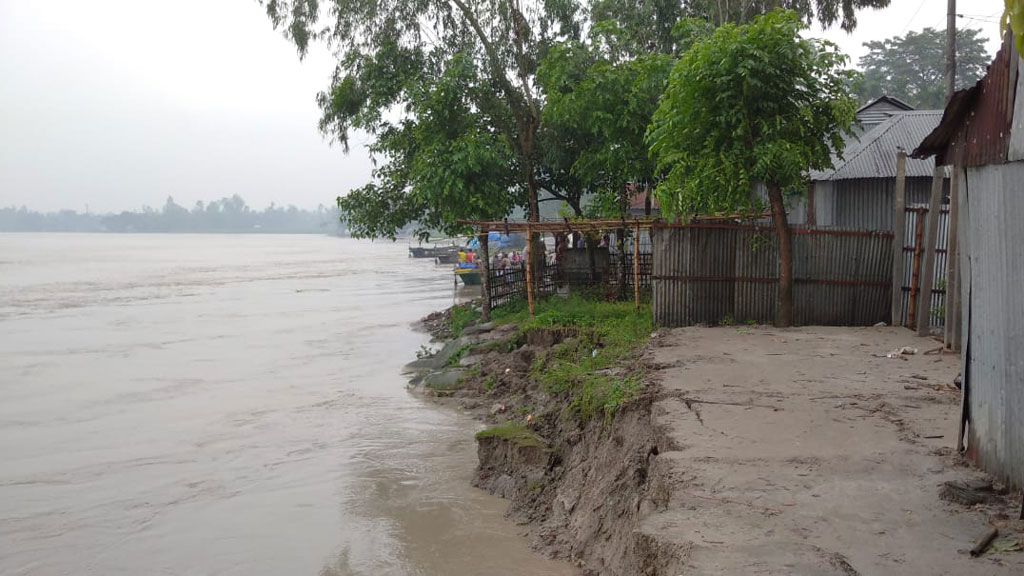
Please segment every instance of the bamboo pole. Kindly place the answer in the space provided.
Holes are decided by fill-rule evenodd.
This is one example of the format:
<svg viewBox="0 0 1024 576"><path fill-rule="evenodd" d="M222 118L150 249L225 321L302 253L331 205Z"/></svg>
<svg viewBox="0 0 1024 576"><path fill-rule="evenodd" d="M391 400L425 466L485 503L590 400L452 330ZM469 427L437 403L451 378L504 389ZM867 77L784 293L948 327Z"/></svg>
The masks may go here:
<svg viewBox="0 0 1024 576"><path fill-rule="evenodd" d="M917 316L918 323L917 332L919 336L926 336L930 335L931 299L934 282L936 247L938 236L938 230L944 179L944 166L936 165L933 172L933 179L925 238L925 248L921 281L921 292L918 302L919 309Z"/></svg>
<svg viewBox="0 0 1024 576"><path fill-rule="evenodd" d="M533 288L532 279L532 264L535 256L532 247L532 231L530 226L527 226L526 235L526 248L527 252L526 265L526 286L528 303L528 307L530 318L534 318Z"/></svg>
<svg viewBox="0 0 1024 576"><path fill-rule="evenodd" d="M902 292L904 276L904 248L906 223L905 202L905 187L906 153L902 150L897 153L897 168L894 201L893 226L893 260L892 277L891 326L901 325L902 315Z"/></svg>
<svg viewBox="0 0 1024 576"><path fill-rule="evenodd" d="M640 231L639 224L636 224L634 231L633 270L634 291L635 307L638 312L640 308L639 291L639 253Z"/></svg>

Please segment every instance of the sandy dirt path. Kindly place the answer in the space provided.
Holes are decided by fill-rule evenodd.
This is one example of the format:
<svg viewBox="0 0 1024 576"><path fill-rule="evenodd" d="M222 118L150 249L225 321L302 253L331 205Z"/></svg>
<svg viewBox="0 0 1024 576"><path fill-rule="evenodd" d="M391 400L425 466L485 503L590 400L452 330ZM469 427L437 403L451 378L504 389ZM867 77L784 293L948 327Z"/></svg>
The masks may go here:
<svg viewBox="0 0 1024 576"><path fill-rule="evenodd" d="M664 392L653 408L656 421L672 442L657 458L666 471L671 496L667 508L645 518L640 530L678 548L686 558L687 576L744 574L853 575L1024 574L1024 553L990 553L973 560L966 552L994 519L1006 514L1016 517L1013 501L974 510L938 499L943 481L984 477L954 454L960 393L951 385L958 371L958 356L923 353L939 344L897 328L805 328L784 330L762 327L665 329L654 339L646 359ZM885 354L906 345L918 349L918 354L889 359ZM1004 534L1017 527L1003 516Z"/></svg>

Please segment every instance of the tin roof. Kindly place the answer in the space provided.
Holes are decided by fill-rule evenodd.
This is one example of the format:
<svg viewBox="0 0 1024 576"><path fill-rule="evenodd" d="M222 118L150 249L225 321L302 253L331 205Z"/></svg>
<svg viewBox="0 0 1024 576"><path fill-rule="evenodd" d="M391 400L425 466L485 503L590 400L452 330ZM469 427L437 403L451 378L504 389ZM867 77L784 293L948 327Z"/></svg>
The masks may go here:
<svg viewBox="0 0 1024 576"><path fill-rule="evenodd" d="M909 152L915 149L922 140L938 126L942 115L942 110L905 111L894 115L862 136L859 142L851 142L842 159L834 158L834 169L825 171L811 171L811 181L827 181L869 178L894 178L896 174L896 155L899 150ZM934 164L929 160L907 158L906 177L932 177Z"/></svg>
<svg viewBox="0 0 1024 576"><path fill-rule="evenodd" d="M910 111L914 110L914 107L907 103L897 98L885 95L883 95L862 106L857 110L857 114L867 111L872 108L882 104L889 104L893 107L906 111Z"/></svg>
<svg viewBox="0 0 1024 576"><path fill-rule="evenodd" d="M935 154L940 164L956 164L962 166L976 166L1005 163L1007 159L1016 92L1019 57L1012 41L1013 36L1008 31L1004 36L1003 44L984 77L973 87L956 92L946 107L941 123L923 140L912 155L917 158L925 158Z"/></svg>

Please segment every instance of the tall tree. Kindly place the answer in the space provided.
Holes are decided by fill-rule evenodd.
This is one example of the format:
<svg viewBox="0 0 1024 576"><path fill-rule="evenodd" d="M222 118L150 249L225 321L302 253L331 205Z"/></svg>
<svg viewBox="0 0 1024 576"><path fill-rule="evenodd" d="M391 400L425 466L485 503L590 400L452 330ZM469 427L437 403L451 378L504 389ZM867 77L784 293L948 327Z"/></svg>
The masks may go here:
<svg viewBox="0 0 1024 576"><path fill-rule="evenodd" d="M544 129L547 89L536 74L555 44L583 46L592 58L587 82L573 97L577 102L611 89L624 89L624 102L603 102L605 115L625 112L636 123L617 140L601 142L607 153L625 141L636 151L642 119L635 106L654 106L646 91L655 84L658 55L679 54L679 43L672 29L683 15L709 13L710 6L747 7L735 16L740 19L764 10L772 2L694 0L335 0L259 0L275 26L285 31L303 57L314 43L327 43L338 61L330 86L318 96L322 132L346 148L352 130L369 134L375 166L372 182L339 199L339 204L355 236L392 237L409 222L451 233L466 231L456 222L461 218L488 218L506 214L511 205L527 206L530 218L537 219L539 189L576 207L595 177L609 179L613 172L601 167L596 177L567 142L593 142L609 137L608 127L582 132L566 122ZM802 17L852 28L855 7L886 5L889 0L778 0L798 7ZM584 36L584 32L605 30L611 21L617 33ZM640 165L647 161L642 154L629 153ZM589 165L598 166L593 153ZM574 114L586 113L577 105Z"/></svg>
<svg viewBox="0 0 1024 576"><path fill-rule="evenodd" d="M863 103L883 95L894 96L922 109L936 109L945 107L944 67L945 63L945 31L932 28L926 28L920 32L909 32L905 35L864 43L870 51L858 60L864 72L864 77L857 90L858 96ZM986 39L979 36L980 30L960 28L956 32L956 82L958 87L974 85L983 75L991 59L985 48Z"/></svg>
<svg viewBox="0 0 1024 576"><path fill-rule="evenodd" d="M447 163L465 162L451 171L448 177L470 177L448 189L451 194L443 199L424 192L433 202L405 202L406 215L446 223L452 220L445 213L459 206L479 206L481 197L462 193L474 191L481 144L501 139L513 156L518 177L510 196L496 201L501 205L520 194L525 197L531 219L537 219L536 140L542 106L532 77L545 48L554 41L579 35L580 4L573 0L339 0L321 8L319 0L262 0L274 25L284 29L303 57L313 41L324 41L333 49L339 60L330 88L318 97L322 111L321 129L344 145L352 129L364 130L377 139L374 151L387 162L376 183L363 190L360 200L379 201L431 183L416 179L416 165L437 160L437 156L421 158L419 142L408 139L424 131L417 130L423 86L445 90L439 83L453 66L468 67L474 82L461 90L461 110L474 116L475 134L450 133L453 137L474 139L472 153L448 159ZM384 229L357 226L352 229L378 236ZM362 210L354 201L340 203L347 212ZM389 206L386 202L376 202L374 210Z"/></svg>
<svg viewBox="0 0 1024 576"><path fill-rule="evenodd" d="M665 177L655 191L663 211L673 214L731 212L753 208L759 201L752 192L753 183L765 183L779 244L779 295L776 324L789 327L793 320L792 242L783 199L783 190L801 189L809 169L831 168L831 153L843 151L843 136L855 118L856 102L845 89L857 73L845 69L846 57L829 41L801 38L802 20L792 11L773 11L745 25L726 24L688 50L674 67L648 135L651 149Z"/></svg>
<svg viewBox="0 0 1024 576"><path fill-rule="evenodd" d="M548 142L544 163L553 173L565 175L583 190L591 194L591 205L599 206L604 214L618 213L626 182L653 182L654 164L645 141L645 131L657 106L676 56L671 53L650 53L623 60L613 47L621 44L621 29L611 22L601 22L595 35L605 38L590 43L572 42L558 44L549 51L538 72L538 82L545 98L542 135Z"/></svg>

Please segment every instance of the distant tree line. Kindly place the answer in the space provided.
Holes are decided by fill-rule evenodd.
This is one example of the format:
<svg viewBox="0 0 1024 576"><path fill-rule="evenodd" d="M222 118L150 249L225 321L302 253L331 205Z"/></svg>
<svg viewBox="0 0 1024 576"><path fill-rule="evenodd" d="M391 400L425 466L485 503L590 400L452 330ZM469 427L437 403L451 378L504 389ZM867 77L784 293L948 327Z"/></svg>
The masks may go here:
<svg viewBox="0 0 1024 576"><path fill-rule="evenodd" d="M864 43L869 52L858 60L864 71L863 79L858 85L857 94L862 104L884 95L896 97L920 109L941 109L945 107L945 86L944 81L946 32L929 27L919 32L912 31L903 36L897 36L883 40ZM986 39L980 36L979 29L961 28L956 31L957 60L956 81L958 89L974 85L985 73L991 58L985 47Z"/></svg>
<svg viewBox="0 0 1024 576"><path fill-rule="evenodd" d="M302 210L293 205L285 207L272 204L264 210L254 210L238 195L205 203L199 200L191 210L176 203L172 197L168 197L161 210L146 206L139 211L126 211L114 214L81 213L72 210L44 213L14 207L0 208L0 232L156 232L175 233L180 232L213 233L316 233L343 234L345 230L338 217L338 208L320 205L314 210Z"/></svg>

